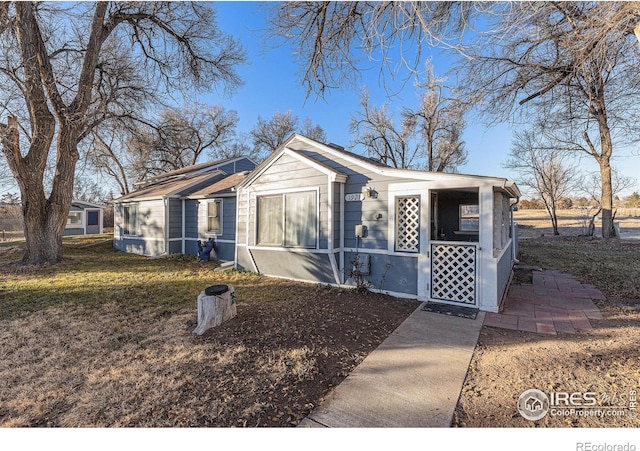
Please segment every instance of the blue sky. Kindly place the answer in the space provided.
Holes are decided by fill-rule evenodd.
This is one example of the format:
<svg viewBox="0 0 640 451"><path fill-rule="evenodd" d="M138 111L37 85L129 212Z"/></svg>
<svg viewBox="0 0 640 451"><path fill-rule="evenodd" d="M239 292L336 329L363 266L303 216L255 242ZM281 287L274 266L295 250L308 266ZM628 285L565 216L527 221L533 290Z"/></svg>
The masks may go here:
<svg viewBox="0 0 640 451"><path fill-rule="evenodd" d="M283 47L271 48L266 45L263 30L265 23L265 12L258 2L217 2L213 4L218 14L218 23L221 29L239 39L247 50L249 64L240 68L239 73L245 84L230 97L215 94L204 96L200 99L207 103L224 105L229 109L235 109L240 115L239 131L247 132L255 125L258 115L265 119L272 117L276 111L285 112L290 110L301 119L308 117L326 131L328 141L348 147L351 137L348 128L351 116L359 110L359 88L366 87L369 91L372 105L380 105L389 101L379 79L379 66L375 63L370 63L371 69L363 72L358 87L349 86L329 92L325 99L316 99L313 94L307 99L298 74L300 69L295 62L293 49ZM488 129L482 126L469 126L464 136L470 160L460 171L482 175L505 175L506 170L501 167L501 163L509 149L511 138L510 128L504 125ZM416 105L419 100L411 79L391 102L394 111L399 111L404 107ZM443 74L448 70L448 61L435 51L432 55L437 76ZM398 81L395 85L399 87L403 84Z"/></svg>
<svg viewBox="0 0 640 451"><path fill-rule="evenodd" d="M350 86L330 92L324 100L306 96L299 74L300 69L295 63L293 49L284 47L272 48L267 45L264 32L266 12L259 2L214 2L220 28L240 40L247 51L249 64L238 69L244 84L229 97L213 94L202 96L199 101L211 104L218 104L238 111L240 118L238 131L247 132L255 125L258 115L265 119L272 117L276 111L285 112L290 110L302 120L306 116L326 130L328 141L347 146L351 139L348 127L351 116L359 110L359 87L365 87L369 90L371 103L376 105L391 101L393 111L399 111L404 107L414 107L418 102L418 97L411 81L390 101L379 81L379 65L371 63L371 69L362 72L358 89ZM468 163L460 168L461 173L507 177L517 180L517 175L502 167L510 148L512 140L512 127L508 124L486 127L478 118L471 116L467 122L467 128L463 136L468 154ZM634 176L640 172L639 157L622 157L613 163L627 176ZM437 76L444 74L449 70L449 57L438 50L431 54ZM588 158L581 158L581 167L588 171L597 171L595 163Z"/></svg>

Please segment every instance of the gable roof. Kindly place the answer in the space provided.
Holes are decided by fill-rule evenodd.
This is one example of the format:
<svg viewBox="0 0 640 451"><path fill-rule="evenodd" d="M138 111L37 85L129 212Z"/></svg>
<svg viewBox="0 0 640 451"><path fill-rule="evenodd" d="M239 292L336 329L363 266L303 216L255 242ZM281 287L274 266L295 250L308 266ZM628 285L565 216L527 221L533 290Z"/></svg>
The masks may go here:
<svg viewBox="0 0 640 451"><path fill-rule="evenodd" d="M210 172L221 166L245 159L255 164L250 158L242 156L238 157L235 157L207 162L192 165L188 166L147 178L143 181L136 183L136 186L145 186L158 181L183 176L188 174L190 175L194 175L199 173Z"/></svg>
<svg viewBox="0 0 640 451"><path fill-rule="evenodd" d="M212 161L189 166L148 178L142 182L136 184L136 190L115 200L115 202L148 200L169 197L187 198L193 195L202 197L214 194L229 194L233 192L233 188L247 176L247 172L229 174L218 168L244 159L255 165L253 161L247 157L242 156L233 158Z"/></svg>
<svg viewBox="0 0 640 451"><path fill-rule="evenodd" d="M517 198L521 196L520 190L514 182L505 178L466 174L448 173L394 168L367 157L350 152L334 144L325 144L299 134L293 133L263 164L271 161L275 154L280 155L284 149L295 152L307 159L321 164L314 159L313 150L319 150L323 153L343 159L349 163L383 176L429 181L466 178L482 180L490 183L504 191L512 197ZM248 185L256 177L253 175L243 182L242 186ZM254 174L258 173L257 169Z"/></svg>
<svg viewBox="0 0 640 451"><path fill-rule="evenodd" d="M221 179L227 175L222 171L217 170L213 172L191 174L187 174L183 177L177 178L171 178L151 183L117 199L116 202L138 200L154 199L169 196L184 196L189 194L193 191L202 187L203 184L216 183L214 182Z"/></svg>
<svg viewBox="0 0 640 451"><path fill-rule="evenodd" d="M250 171L245 171L238 173L232 174L214 182L214 183L189 194L184 197L193 198L200 198L230 194L234 193L236 187L249 175Z"/></svg>
<svg viewBox="0 0 640 451"><path fill-rule="evenodd" d="M73 199L75 200L72 200L71 206L83 209L90 208L105 209L104 205L102 205L90 202L78 200Z"/></svg>

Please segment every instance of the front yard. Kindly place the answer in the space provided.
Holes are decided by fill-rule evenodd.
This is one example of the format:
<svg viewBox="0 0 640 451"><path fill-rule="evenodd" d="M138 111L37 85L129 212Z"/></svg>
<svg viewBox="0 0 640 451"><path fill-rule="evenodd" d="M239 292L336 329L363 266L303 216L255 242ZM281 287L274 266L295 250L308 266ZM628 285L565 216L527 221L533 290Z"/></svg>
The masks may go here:
<svg viewBox="0 0 640 451"><path fill-rule="evenodd" d="M0 393L0 426L126 427L249 426L294 426L320 402L322 398L415 309L418 303L371 293L362 296L353 291L267 278L243 272L213 272L213 266L184 257L153 260L112 250L110 242L87 247L95 238L67 239L64 264L39 269L14 267L5 264L22 256L19 244L0 244L0 378L4 386ZM191 333L196 326L197 294L207 286L222 283L236 287L238 317L198 338Z"/></svg>

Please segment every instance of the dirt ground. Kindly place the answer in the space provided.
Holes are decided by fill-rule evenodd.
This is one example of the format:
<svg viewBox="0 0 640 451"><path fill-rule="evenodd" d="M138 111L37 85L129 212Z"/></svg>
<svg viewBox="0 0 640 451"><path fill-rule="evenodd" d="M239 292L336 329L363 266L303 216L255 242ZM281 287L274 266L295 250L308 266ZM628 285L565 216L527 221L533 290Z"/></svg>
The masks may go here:
<svg viewBox="0 0 640 451"><path fill-rule="evenodd" d="M20 257L20 246L0 245L0 318L0 427L291 427L296 425L418 306L418 302L367 292L363 293L265 277L243 272L215 272L206 264L187 258L154 260L114 251L109 243L91 247L67 246L63 263L38 269L16 267L2 263ZM195 295L211 283L235 286L238 316L199 337L192 334L197 321Z"/></svg>
<svg viewBox="0 0 640 451"><path fill-rule="evenodd" d="M603 315L603 320L590 320L594 329L573 334L560 334L551 336L483 326L455 414L454 427L640 427L640 419L637 410L637 397L640 392L640 256L640 242L615 240L611 242L583 237L562 236L529 239L521 242L521 263L573 273L582 282L597 285L608 299L604 301L595 301ZM547 394L578 393L569 403L562 401L543 418L533 422L522 417L517 410L517 400L522 393L530 389L539 389ZM517 271L514 283L528 283L528 271ZM593 398L598 409L582 409L577 405L594 403ZM599 416L585 415L597 411Z"/></svg>

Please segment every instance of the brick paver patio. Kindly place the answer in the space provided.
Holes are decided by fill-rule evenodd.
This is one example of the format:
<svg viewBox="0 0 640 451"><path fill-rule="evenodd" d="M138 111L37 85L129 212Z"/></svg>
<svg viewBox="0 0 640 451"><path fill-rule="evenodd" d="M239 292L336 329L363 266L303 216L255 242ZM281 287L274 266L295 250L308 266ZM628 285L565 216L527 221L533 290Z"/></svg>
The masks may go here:
<svg viewBox="0 0 640 451"><path fill-rule="evenodd" d="M602 315L593 300L605 300L604 294L593 285L581 284L573 276L553 270L533 271L533 284L512 284L510 288L501 313L486 313L484 325L495 327L554 335L558 333L574 333L578 330L593 329L589 319L601 319Z"/></svg>

